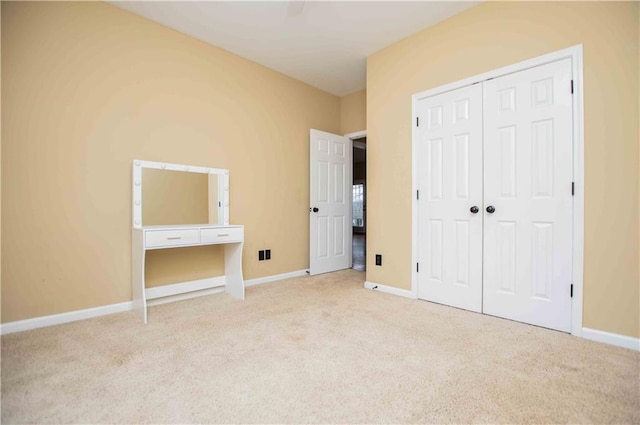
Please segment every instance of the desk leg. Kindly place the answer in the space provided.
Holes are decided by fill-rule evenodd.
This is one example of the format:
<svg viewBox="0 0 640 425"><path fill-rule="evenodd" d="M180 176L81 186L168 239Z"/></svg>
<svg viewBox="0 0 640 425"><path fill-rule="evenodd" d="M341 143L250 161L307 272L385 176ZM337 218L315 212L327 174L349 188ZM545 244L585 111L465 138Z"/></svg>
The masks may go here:
<svg viewBox="0 0 640 425"><path fill-rule="evenodd" d="M137 316L139 316L145 325L147 322L147 315L145 289L145 279L144 275L145 265L145 251L143 245L143 232L134 228L132 231L132 291L133 309Z"/></svg>
<svg viewBox="0 0 640 425"><path fill-rule="evenodd" d="M244 283L242 271L242 256L243 242L238 243L231 243L225 244L225 264L226 286L226 292L238 299L244 300Z"/></svg>

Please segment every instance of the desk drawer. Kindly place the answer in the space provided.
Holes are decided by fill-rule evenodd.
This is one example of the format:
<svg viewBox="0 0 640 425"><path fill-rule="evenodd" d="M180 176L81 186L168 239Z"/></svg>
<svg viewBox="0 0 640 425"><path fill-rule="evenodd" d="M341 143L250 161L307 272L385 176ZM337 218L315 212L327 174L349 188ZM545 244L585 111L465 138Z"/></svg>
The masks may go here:
<svg viewBox="0 0 640 425"><path fill-rule="evenodd" d="M243 240L244 228L234 227L232 228L205 228L201 229L201 244L214 244L232 242L242 242Z"/></svg>
<svg viewBox="0 0 640 425"><path fill-rule="evenodd" d="M199 244L199 229L178 229L174 230L169 230L145 231L145 242L147 248L158 247L168 247L186 245Z"/></svg>

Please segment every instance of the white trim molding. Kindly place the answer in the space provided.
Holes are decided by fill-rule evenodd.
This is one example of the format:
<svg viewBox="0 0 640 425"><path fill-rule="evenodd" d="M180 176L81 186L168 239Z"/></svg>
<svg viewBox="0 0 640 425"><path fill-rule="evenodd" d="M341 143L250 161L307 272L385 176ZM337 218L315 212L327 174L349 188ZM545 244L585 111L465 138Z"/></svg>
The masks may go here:
<svg viewBox="0 0 640 425"><path fill-rule="evenodd" d="M245 287L249 287L272 282L282 280L298 277L305 276L307 275L307 270L299 270L296 271L275 275L258 278L253 279L245 280Z"/></svg>
<svg viewBox="0 0 640 425"><path fill-rule="evenodd" d="M0 335L3 335L82 320L133 310L133 305L130 301L121 303L74 311L58 314L5 323L0 325ZM146 291L155 291L155 296L147 302L150 307L161 304L224 292L224 277L218 277L150 288ZM306 276L307 270L300 270L286 273L248 280L245 281L245 287L297 277ZM183 294L177 294L172 290L181 285L189 285L191 291Z"/></svg>
<svg viewBox="0 0 640 425"><path fill-rule="evenodd" d="M360 130L362 131L352 132L354 133L345 134L344 137L346 137L352 140L354 140L362 138L367 136L367 131L365 130Z"/></svg>
<svg viewBox="0 0 640 425"><path fill-rule="evenodd" d="M225 286L226 282L226 276L218 276L220 277L215 277L173 284L168 284L159 286L151 287L145 289L146 295L146 299L148 300L172 296L179 294Z"/></svg>
<svg viewBox="0 0 640 425"><path fill-rule="evenodd" d="M150 307L172 302L185 300L198 297L220 293L225 291L226 279L226 275L215 277L173 284L168 284L160 286L147 288L145 289L147 306Z"/></svg>
<svg viewBox="0 0 640 425"><path fill-rule="evenodd" d="M500 68L418 93L412 95L412 112L410 124L412 129L412 267L411 291L416 299L418 292L418 273L415 266L418 261L418 243L417 239L418 219L418 202L415 195L418 188L417 165L417 130L415 125L417 114L417 102L422 99L454 90L487 80L568 58L572 60L572 75L574 91L573 102L573 179L574 183L573 212L573 237L572 276L573 292L571 318L571 334L575 336L583 336L583 279L584 257L584 127L583 58L583 45L577 45Z"/></svg>
<svg viewBox="0 0 640 425"><path fill-rule="evenodd" d="M416 294L411 290L406 290L384 285L379 284L367 281L364 282L364 288L369 289L402 297L413 299L417 299Z"/></svg>
<svg viewBox="0 0 640 425"><path fill-rule="evenodd" d="M631 349L636 351L640 351L640 338L636 338L618 334L587 328L582 328L582 337L588 340L600 342L625 348Z"/></svg>
<svg viewBox="0 0 640 425"><path fill-rule="evenodd" d="M206 289L196 290L191 292L179 293L175 294L147 300L147 307L151 307L164 304L210 295L226 292L224 286L219 286Z"/></svg>
<svg viewBox="0 0 640 425"><path fill-rule="evenodd" d="M29 330L56 325L108 315L132 310L132 302L125 302L123 303L113 304L99 307L80 310L64 313L5 323L0 326L0 334L4 335Z"/></svg>

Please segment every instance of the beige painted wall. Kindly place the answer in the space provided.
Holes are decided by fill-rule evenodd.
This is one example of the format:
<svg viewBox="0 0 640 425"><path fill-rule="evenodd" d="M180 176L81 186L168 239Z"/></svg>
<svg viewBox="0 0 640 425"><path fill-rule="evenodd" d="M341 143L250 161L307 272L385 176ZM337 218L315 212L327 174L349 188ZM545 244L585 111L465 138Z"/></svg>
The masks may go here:
<svg viewBox="0 0 640 425"><path fill-rule="evenodd" d="M2 323L131 300L131 168L133 158L230 169L230 222L245 225L244 277L248 279L308 268L308 238L299 235L308 235L308 134L310 127L340 134L340 99L261 66L104 3L88 2L48 3L2 2L2 229ZM148 260L167 270L146 270L157 285L170 273L179 281L201 276L211 264L200 270L188 259L217 253L197 248L193 254L163 252ZM272 249L272 260L257 262L257 249Z"/></svg>
<svg viewBox="0 0 640 425"><path fill-rule="evenodd" d="M366 89L343 96L340 100L341 110L341 133L342 135L364 130L366 130Z"/></svg>
<svg viewBox="0 0 640 425"><path fill-rule="evenodd" d="M155 287L173 283L203 279L224 274L224 251L223 246L213 245L170 249L158 249L148 251L145 260L145 271L146 287Z"/></svg>
<svg viewBox="0 0 640 425"><path fill-rule="evenodd" d="M584 48L585 144L585 211L584 327L636 337L640 336L638 251L639 247L638 159L639 141L638 3L588 2L487 2L408 38L369 57L367 67L368 193L367 281L407 289L411 287L411 259L411 94L429 89L533 57L582 43ZM375 253L384 254L384 266L378 268L372 263Z"/></svg>

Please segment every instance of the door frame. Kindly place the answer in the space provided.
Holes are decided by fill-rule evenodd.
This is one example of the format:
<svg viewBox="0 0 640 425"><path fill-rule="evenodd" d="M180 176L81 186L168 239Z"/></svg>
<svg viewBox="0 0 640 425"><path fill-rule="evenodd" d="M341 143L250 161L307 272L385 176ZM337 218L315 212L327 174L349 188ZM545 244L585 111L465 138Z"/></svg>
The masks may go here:
<svg viewBox="0 0 640 425"><path fill-rule="evenodd" d="M367 129L346 134L343 136L348 138L352 141L352 145L355 140L360 139L367 136ZM351 187L348 188L351 195L349 198L349 207L353 212L353 198L352 194L353 178L353 167L352 165L351 174ZM349 234L349 246L353 246L353 228L351 225L351 231ZM366 184L365 186L365 199L366 197ZM353 252L352 255L352 260L353 258ZM366 220L364 224L366 225ZM365 230L366 233L366 226ZM353 262L352 265L353 268Z"/></svg>
<svg viewBox="0 0 640 425"><path fill-rule="evenodd" d="M412 115L411 119L412 133L412 265L411 291L416 299L418 294L418 239L417 235L418 223L418 214L417 137L417 105L420 100L490 79L503 76L567 58L572 60L573 95L572 99L573 115L572 127L573 131L573 170L574 192L573 200L572 275L573 293L571 308L571 335L582 337L583 330L583 276L584 254L584 114L583 91L583 45L579 44L574 46L503 67L431 89L412 95Z"/></svg>

